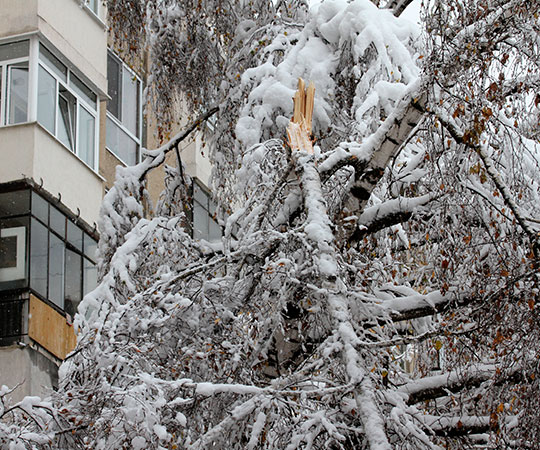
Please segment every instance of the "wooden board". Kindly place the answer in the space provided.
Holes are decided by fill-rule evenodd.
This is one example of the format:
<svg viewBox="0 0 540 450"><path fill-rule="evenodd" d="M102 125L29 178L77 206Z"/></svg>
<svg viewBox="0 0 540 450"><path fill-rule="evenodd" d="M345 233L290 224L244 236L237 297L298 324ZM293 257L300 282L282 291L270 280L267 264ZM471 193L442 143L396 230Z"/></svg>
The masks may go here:
<svg viewBox="0 0 540 450"><path fill-rule="evenodd" d="M76 335L73 327L66 322L66 318L44 302L30 294L29 321L29 325L28 329L29 337L38 343L51 353L60 359L64 359L68 353L74 349L76 344Z"/></svg>

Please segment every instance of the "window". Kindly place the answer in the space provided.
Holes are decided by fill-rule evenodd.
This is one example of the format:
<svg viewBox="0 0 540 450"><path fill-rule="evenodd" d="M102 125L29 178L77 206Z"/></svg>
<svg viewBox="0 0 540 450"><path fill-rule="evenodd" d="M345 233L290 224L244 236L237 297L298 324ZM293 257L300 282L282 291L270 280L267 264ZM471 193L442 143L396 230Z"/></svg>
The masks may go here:
<svg viewBox="0 0 540 450"><path fill-rule="evenodd" d="M29 100L29 68L37 66L37 121L71 151L94 170L97 165L97 125L98 121L97 96L82 80L50 51L39 43L39 60L29 61L30 40L26 40L0 45L0 125L10 125L28 122Z"/></svg>
<svg viewBox="0 0 540 450"><path fill-rule="evenodd" d="M29 46L29 41L27 40L0 45L0 125L24 123L28 121L28 94L29 88L28 84L29 68L28 64Z"/></svg>
<svg viewBox="0 0 540 450"><path fill-rule="evenodd" d="M26 227L22 226L16 226L12 227L7 227L0 229L0 282L25 279L25 268L26 238Z"/></svg>
<svg viewBox="0 0 540 450"><path fill-rule="evenodd" d="M97 95L74 73L70 70L44 46L40 44L38 75L38 101L37 116L38 122L59 140L66 147L92 168L96 168L96 151Z"/></svg>
<svg viewBox="0 0 540 450"><path fill-rule="evenodd" d="M99 0L87 0L86 6L95 14L98 15Z"/></svg>
<svg viewBox="0 0 540 450"><path fill-rule="evenodd" d="M0 193L0 290L7 289L13 289L27 286L27 271L26 267L27 253L27 244L28 240L27 233L28 222L27 215L29 211L29 195L28 191L21 190L12 192Z"/></svg>
<svg viewBox="0 0 540 450"><path fill-rule="evenodd" d="M194 181L193 184L192 207L192 234L195 239L203 239L212 242L221 240L222 234L221 229L215 219L216 207L208 192L200 186L198 182Z"/></svg>
<svg viewBox="0 0 540 450"><path fill-rule="evenodd" d="M107 105L106 144L108 149L127 165L132 165L138 163L141 140L141 120L142 116L141 105L141 81L122 61L109 51L107 72L108 80L108 94L110 98Z"/></svg>
<svg viewBox="0 0 540 450"><path fill-rule="evenodd" d="M76 313L78 305L84 295L94 289L97 284L97 274L96 257L97 241L76 222L35 192L28 189L0 194L0 291L9 289L28 288L38 296L49 301L72 316Z"/></svg>

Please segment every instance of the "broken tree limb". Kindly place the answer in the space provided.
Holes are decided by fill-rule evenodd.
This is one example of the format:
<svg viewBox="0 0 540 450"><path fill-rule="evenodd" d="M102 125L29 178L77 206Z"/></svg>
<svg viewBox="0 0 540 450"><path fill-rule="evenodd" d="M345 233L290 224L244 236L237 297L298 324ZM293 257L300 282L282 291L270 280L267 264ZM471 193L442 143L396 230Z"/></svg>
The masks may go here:
<svg viewBox="0 0 540 450"><path fill-rule="evenodd" d="M468 373L461 371L454 370L444 374L426 377L406 384L399 387L397 391L407 395L407 404L412 405L421 402L447 396L451 393L455 394L467 389L476 387L488 380L494 380L494 384L498 385L505 382L514 382L523 381L526 377L525 371L522 365L517 366L501 375L503 372L501 368L494 364L483 364L476 367L471 366Z"/></svg>
<svg viewBox="0 0 540 450"><path fill-rule="evenodd" d="M311 136L313 110L315 89L313 82L310 82L306 90L305 83L303 79L299 77L298 84L298 89L293 97L294 107L293 117L289 123L287 130L288 142L291 149L299 151L300 150L307 152L309 154L313 154L313 146Z"/></svg>

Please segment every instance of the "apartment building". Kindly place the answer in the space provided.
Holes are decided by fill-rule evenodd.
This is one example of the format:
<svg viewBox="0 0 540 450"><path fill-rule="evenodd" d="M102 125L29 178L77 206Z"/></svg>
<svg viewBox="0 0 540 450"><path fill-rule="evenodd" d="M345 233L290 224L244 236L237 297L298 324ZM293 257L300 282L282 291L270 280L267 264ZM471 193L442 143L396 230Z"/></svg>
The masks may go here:
<svg viewBox="0 0 540 450"><path fill-rule="evenodd" d="M134 165L141 159L141 146L155 147L142 115L143 66L139 72L127 66L114 49L108 48L106 9L99 0L92 0L86 3L76 0L0 0L0 385L19 386L13 394L14 400L29 395L44 395L57 384L57 367L77 343L72 319L83 296L97 285L96 255L100 204L107 189L113 184L116 165ZM206 187L210 166L193 141L182 152L188 171L197 179L193 188L193 232L195 237L208 239L216 236L216 226L211 217L212 206ZM154 197L160 188L157 176L151 187Z"/></svg>

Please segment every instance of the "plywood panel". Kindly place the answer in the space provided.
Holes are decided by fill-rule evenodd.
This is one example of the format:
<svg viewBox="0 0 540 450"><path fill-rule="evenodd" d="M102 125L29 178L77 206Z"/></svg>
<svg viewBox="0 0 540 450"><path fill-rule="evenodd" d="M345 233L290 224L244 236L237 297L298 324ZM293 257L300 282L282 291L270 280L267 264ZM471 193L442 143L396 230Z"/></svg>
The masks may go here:
<svg viewBox="0 0 540 450"><path fill-rule="evenodd" d="M61 359L64 359L69 352L72 351L76 343L76 337L73 327L66 322L66 318L51 307L31 294L30 298L29 319L29 337L38 343L51 353Z"/></svg>

